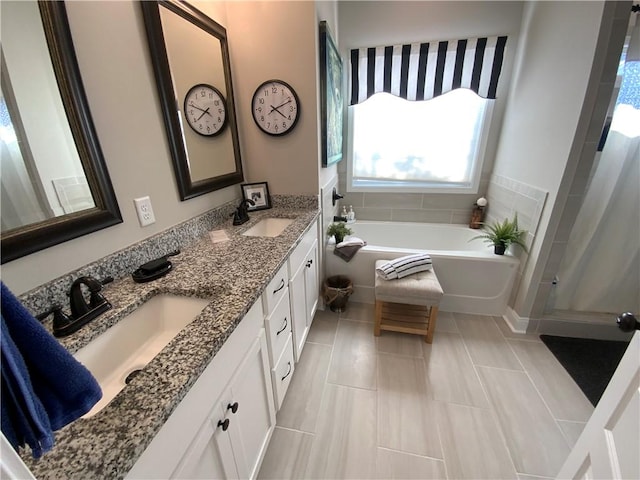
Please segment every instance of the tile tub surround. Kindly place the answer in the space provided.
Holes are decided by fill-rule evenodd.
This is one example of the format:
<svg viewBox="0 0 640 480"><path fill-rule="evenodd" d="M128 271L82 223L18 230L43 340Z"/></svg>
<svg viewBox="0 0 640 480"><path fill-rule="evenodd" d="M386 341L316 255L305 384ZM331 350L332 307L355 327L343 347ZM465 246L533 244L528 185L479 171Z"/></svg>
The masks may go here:
<svg viewBox="0 0 640 480"><path fill-rule="evenodd" d="M171 260L174 266L170 274L153 282L137 284L128 275L106 286L103 293L113 305L112 309L76 333L59 341L71 352L76 351L153 296L162 293L210 298L212 302L157 356L98 414L88 419L80 419L55 433L56 441L54 449L37 461L30 458L30 451L21 455L36 478L123 478L133 465L189 390L295 247L306 230L319 215L317 207L297 210L278 208L251 213L251 221L239 227L232 226L230 217L215 228L224 228L231 241L214 244L206 234ZM277 238L245 237L242 233L263 218L276 216L294 218L294 222Z"/></svg>
<svg viewBox="0 0 640 480"><path fill-rule="evenodd" d="M489 184L488 175L484 175L480 182L478 193L421 193L361 192L349 192L346 183L346 171L340 173L338 191L346 196L339 202L340 212L345 205L347 209L352 205L358 220L394 221L407 222L435 223L469 224L473 207L477 199L484 196Z"/></svg>

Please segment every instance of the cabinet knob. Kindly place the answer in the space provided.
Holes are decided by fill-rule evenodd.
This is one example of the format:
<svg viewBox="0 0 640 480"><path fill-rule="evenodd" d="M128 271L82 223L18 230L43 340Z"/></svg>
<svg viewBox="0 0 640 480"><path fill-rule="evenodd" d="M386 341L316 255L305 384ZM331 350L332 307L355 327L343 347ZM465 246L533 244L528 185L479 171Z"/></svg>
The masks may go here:
<svg viewBox="0 0 640 480"><path fill-rule="evenodd" d="M225 421L219 420L217 425L218 427L222 427L222 430L225 431L228 429L230 421L228 419L223 420Z"/></svg>
<svg viewBox="0 0 640 480"><path fill-rule="evenodd" d="M309 268L312 266L313 262L312 258L311 260L308 260L306 264L306 267Z"/></svg>
<svg viewBox="0 0 640 480"><path fill-rule="evenodd" d="M234 415L237 411L239 406L238 402L236 402L232 404L229 403L227 406L227 410L231 410Z"/></svg>

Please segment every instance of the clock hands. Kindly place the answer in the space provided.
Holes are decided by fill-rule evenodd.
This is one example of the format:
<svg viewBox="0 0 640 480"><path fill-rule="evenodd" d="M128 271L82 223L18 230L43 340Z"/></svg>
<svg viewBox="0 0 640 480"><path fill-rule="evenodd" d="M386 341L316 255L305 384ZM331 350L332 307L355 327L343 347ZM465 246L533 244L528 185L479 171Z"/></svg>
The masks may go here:
<svg viewBox="0 0 640 480"><path fill-rule="evenodd" d="M205 110L199 109L201 108L195 107L204 112L195 120L198 121L206 114L208 114L210 117L211 115L209 111L210 106Z"/></svg>
<svg viewBox="0 0 640 480"><path fill-rule="evenodd" d="M205 113L211 115L209 111L210 107L208 107L205 109L203 109L199 107L192 102L192 103L189 104L189 106L197 109L204 113L202 114L204 115Z"/></svg>
<svg viewBox="0 0 640 480"><path fill-rule="evenodd" d="M210 116L212 116L210 112L209 113L210 107L208 107L205 109L203 109L199 107L192 102L189 105L189 106L201 111L203 113L195 120L196 122L198 121L206 114Z"/></svg>
<svg viewBox="0 0 640 480"><path fill-rule="evenodd" d="M269 113L271 113L275 111L285 118L287 117L278 109L280 107L274 107L271 105L270 104L271 110Z"/></svg>
<svg viewBox="0 0 640 480"><path fill-rule="evenodd" d="M288 99L288 100L281 104L276 107L270 104L271 110L269 113L276 111L282 116L285 118L287 118L279 109L285 105L292 102L291 98Z"/></svg>

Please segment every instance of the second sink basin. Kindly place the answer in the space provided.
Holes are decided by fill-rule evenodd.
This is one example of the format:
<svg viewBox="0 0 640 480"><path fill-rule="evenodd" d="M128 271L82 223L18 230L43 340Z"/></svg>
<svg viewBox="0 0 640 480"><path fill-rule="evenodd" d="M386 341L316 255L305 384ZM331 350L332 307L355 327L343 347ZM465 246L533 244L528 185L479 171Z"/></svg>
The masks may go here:
<svg viewBox="0 0 640 480"><path fill-rule="evenodd" d="M292 223L294 219L280 218L273 218L269 217L261 220L242 234L246 236L276 237L282 233L286 227Z"/></svg>
<svg viewBox="0 0 640 480"><path fill-rule="evenodd" d="M199 314L210 301L192 297L184 297L169 295L158 295L149 300L115 325L75 353L74 357L90 370L102 388L103 397L85 417L90 417L96 414L114 398L136 374L140 370L146 365L187 325Z"/></svg>

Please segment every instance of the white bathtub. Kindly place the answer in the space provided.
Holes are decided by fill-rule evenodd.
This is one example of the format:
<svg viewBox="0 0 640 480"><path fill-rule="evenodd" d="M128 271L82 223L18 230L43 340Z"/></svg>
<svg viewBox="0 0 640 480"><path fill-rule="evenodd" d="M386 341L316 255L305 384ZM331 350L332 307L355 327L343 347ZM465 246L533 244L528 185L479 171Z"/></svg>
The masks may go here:
<svg viewBox="0 0 640 480"><path fill-rule="evenodd" d="M431 255L434 268L445 294L439 308L444 311L490 315L504 315L520 261L509 254L502 256L494 255L492 247L488 246L481 240L468 241L481 232L462 225L389 222L358 221L350 226L354 235L368 242L348 263L333 254L334 246L332 239L325 255L326 275L345 275L352 279L354 291L350 301L374 303L374 265L376 259L391 259L410 254L425 252Z"/></svg>

